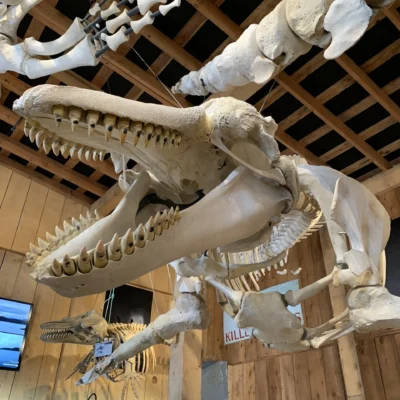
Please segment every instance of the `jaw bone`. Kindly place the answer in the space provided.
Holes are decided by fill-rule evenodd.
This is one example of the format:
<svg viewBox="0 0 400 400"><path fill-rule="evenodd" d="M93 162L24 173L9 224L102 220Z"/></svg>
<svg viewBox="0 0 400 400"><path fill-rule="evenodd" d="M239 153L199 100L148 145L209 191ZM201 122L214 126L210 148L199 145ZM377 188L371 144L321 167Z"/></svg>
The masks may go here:
<svg viewBox="0 0 400 400"><path fill-rule="evenodd" d="M59 321L54 321L42 324L41 324L40 328L47 332L41 334L40 338L43 342L54 343L92 344L104 339L107 335L107 321L93 310L84 314L73 317L65 318Z"/></svg>
<svg viewBox="0 0 400 400"><path fill-rule="evenodd" d="M222 98L207 102L202 106L183 109L136 102L102 93L77 88L42 85L29 90L18 100L14 103L14 111L26 118L32 126L36 124L40 140L35 140L50 149L55 142L57 151L69 152L73 155L90 157L101 152L115 153L127 160L133 159L149 171L167 188L186 202L187 196L192 196L200 190L207 193L217 186L239 164L245 165L256 173L284 184L285 180L280 168L274 168L279 161L279 150L273 135L277 126L271 118L266 119L252 106L244 102L231 98ZM251 157L238 153L238 148L251 148Z"/></svg>
<svg viewBox="0 0 400 400"><path fill-rule="evenodd" d="M197 203L173 218L171 213L165 213L161 225L153 226L150 221L146 228L142 225L136 231L133 246L129 251L122 240L114 239L103 247L89 250L89 254L93 254L93 267L87 275L77 271L72 275L54 276L52 269L54 254L50 255L38 266L41 275L37 274L37 279L64 296L73 297L97 293L119 286L181 257L230 243L251 235L263 228L270 218L283 210L292 196L287 190L276 185L265 183L243 167L239 167L220 185ZM78 235L74 244L75 254L66 253L67 245L57 250L58 262L63 262L62 258L67 254L71 259L78 255L77 244L86 245L85 240L80 240ZM100 264L96 257L100 255L104 263ZM92 229L96 229L96 223ZM119 252L113 251L118 248Z"/></svg>

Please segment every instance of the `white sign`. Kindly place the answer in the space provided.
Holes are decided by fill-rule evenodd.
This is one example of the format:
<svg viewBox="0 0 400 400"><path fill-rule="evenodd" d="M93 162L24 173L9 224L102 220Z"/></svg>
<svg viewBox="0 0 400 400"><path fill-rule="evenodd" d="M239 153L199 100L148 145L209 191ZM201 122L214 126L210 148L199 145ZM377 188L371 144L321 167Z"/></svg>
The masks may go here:
<svg viewBox="0 0 400 400"><path fill-rule="evenodd" d="M113 350L113 341L104 341L106 342L96 343L95 346L95 357L99 357L108 356L112 354Z"/></svg>
<svg viewBox="0 0 400 400"><path fill-rule="evenodd" d="M224 312L224 317L223 321L224 327L224 343L229 344L252 338L251 329L239 329L236 325L234 321L228 314ZM284 294L290 290L299 290L299 280L294 280L274 286L261 291L262 293L271 292L275 291ZM300 320L303 325L304 322L301 305L300 304L294 307L290 306L287 307L289 311L297 316Z"/></svg>

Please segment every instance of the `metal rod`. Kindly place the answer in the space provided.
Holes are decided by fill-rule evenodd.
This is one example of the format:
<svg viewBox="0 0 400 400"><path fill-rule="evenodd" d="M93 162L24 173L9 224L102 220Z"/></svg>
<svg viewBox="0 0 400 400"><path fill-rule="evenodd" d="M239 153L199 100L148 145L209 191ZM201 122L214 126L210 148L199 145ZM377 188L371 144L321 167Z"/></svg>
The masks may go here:
<svg viewBox="0 0 400 400"><path fill-rule="evenodd" d="M86 34L90 33L91 29L97 24L104 21L102 17L100 16L99 16L84 29L84 31ZM118 8L123 6L127 4L130 1L128 0L122 0L117 5Z"/></svg>
<svg viewBox="0 0 400 400"><path fill-rule="evenodd" d="M106 27L100 31L92 38L92 42L93 42L99 38L102 33L104 33L109 34L109 33ZM131 10L127 13L129 17L131 17L139 13L139 7L137 6Z"/></svg>
<svg viewBox="0 0 400 400"><path fill-rule="evenodd" d="M108 45L106 45L98 51L95 53L96 58L99 58L110 49ZM124 32L125 36L129 36L133 33L133 29L131 27ZM156 11L156 12L151 14L151 18L154 19L158 16L161 15L162 15L160 11Z"/></svg>

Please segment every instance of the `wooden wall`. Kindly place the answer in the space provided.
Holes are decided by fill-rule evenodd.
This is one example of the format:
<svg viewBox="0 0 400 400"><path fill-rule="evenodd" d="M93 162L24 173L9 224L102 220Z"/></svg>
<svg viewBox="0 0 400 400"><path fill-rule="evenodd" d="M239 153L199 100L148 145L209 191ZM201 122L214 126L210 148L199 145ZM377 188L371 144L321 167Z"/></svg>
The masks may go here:
<svg viewBox="0 0 400 400"><path fill-rule="evenodd" d="M40 324L47 321L80 314L93 308L100 313L106 296L101 294L71 300L58 295L46 286L40 285L30 278L28 269L21 254L27 251L30 242L34 242L38 236L44 238L46 231L53 233L55 226L86 211L84 207L30 180L0 166L0 248L13 250L9 251L0 250L0 296L17 300L34 303L34 310L25 348L21 370L17 373L0 370L0 400L71 400L86 400L90 393L96 392L100 400L108 400L121 399L121 384L111 384L102 378L87 386L76 387L73 382L77 379L65 380L78 362L90 351L90 347L73 345L44 344L39 340ZM155 371L149 373L142 389L137 388L140 399L165 399L168 388L169 348L165 346L157 346L155 350L157 357L157 365ZM152 319L157 317L156 301L160 313L168 312L172 299L166 267L153 272L152 277L156 291L153 296ZM152 288L148 274L131 283L146 289ZM126 399L136 399L129 387Z"/></svg>
<svg viewBox="0 0 400 400"><path fill-rule="evenodd" d="M228 362L229 400L320 400L347 399L345 389L337 344L331 344L320 349L294 354L286 354L264 348L255 338L222 347L222 354ZM368 400L400 400L400 330L392 330L384 334L356 335L357 350L366 398ZM290 252L288 269L304 268L299 276L301 287L324 276L325 272L319 235L314 235L307 240L301 242ZM332 315L328 288L315 297L308 300L302 305L306 325L313 327L329 319ZM378 197L387 210L392 219L400 217L400 187ZM281 276L272 271L260 283L261 289L297 278L291 275ZM212 355L206 352L207 358L212 359ZM212 329L222 335L222 330Z"/></svg>

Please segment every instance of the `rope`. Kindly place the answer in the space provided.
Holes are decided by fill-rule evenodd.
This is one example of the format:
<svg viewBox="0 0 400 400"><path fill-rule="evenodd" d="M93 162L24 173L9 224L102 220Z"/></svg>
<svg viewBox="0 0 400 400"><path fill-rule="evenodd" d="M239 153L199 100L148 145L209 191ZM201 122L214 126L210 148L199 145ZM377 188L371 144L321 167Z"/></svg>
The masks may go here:
<svg viewBox="0 0 400 400"><path fill-rule="evenodd" d="M261 107L259 111L261 113L263 111L265 103L266 103L267 98L271 92L276 82L275 80L274 80L266 96L265 97Z"/></svg>
<svg viewBox="0 0 400 400"><path fill-rule="evenodd" d="M133 50L138 56L141 60L152 73L155 77L162 85L166 90L172 97L181 108L184 108L179 102L178 100L173 94L170 90L160 79L147 63L137 51L133 46L132 48Z"/></svg>
<svg viewBox="0 0 400 400"><path fill-rule="evenodd" d="M160 314L157 301L156 295L153 282L152 276L151 272L149 273L151 285L153 293L155 305L156 306L157 316L161 315Z"/></svg>

